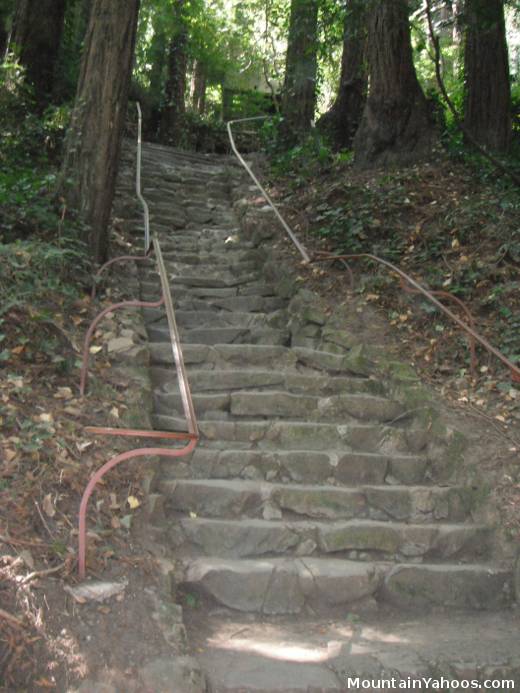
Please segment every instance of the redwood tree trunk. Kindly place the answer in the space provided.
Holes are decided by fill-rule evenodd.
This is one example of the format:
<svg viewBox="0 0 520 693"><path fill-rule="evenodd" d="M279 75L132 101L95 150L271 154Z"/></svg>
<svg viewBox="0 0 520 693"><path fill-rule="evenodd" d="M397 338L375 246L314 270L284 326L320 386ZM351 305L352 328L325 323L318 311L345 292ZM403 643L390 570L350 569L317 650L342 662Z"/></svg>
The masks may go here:
<svg viewBox="0 0 520 693"><path fill-rule="evenodd" d="M466 7L465 83L465 126L469 133L481 144L492 150L503 152L509 148L511 137L511 100L508 53L506 38L503 0L467 0Z"/></svg>
<svg viewBox="0 0 520 693"><path fill-rule="evenodd" d="M14 20L11 43L22 65L26 66L27 76L34 87L37 102L41 108L48 103L53 88L55 68L59 49L65 13L65 0L18 0Z"/></svg>
<svg viewBox="0 0 520 693"><path fill-rule="evenodd" d="M177 146L182 141L186 109L185 102L187 79L187 48L188 34L183 15L185 0L175 0L174 8L175 22L175 32L170 44L168 56L168 75L165 90L165 105L161 119L161 140Z"/></svg>
<svg viewBox="0 0 520 693"><path fill-rule="evenodd" d="M343 48L340 81L337 97L331 108L320 120L318 124L331 138L333 144L336 149L344 149L350 147L361 120L367 92L368 76L366 59L367 37L366 27L367 21L366 0L349 0L345 18Z"/></svg>
<svg viewBox="0 0 520 693"><path fill-rule="evenodd" d="M354 142L356 164L362 166L411 163L429 153L434 140L434 133L427 102L417 79L413 63L407 0L372 0L368 3L369 21L369 53L370 89L360 126Z"/></svg>
<svg viewBox="0 0 520 693"><path fill-rule="evenodd" d="M87 227L86 239L89 244L93 261L102 262L106 259L108 251L108 228L117 172L121 141L126 113L135 42L139 5L139 0L93 0L86 37L75 104L70 127L67 134L64 160L61 175L60 189L70 207L78 210Z"/></svg>
<svg viewBox="0 0 520 693"><path fill-rule="evenodd" d="M206 81L205 66L201 61L197 60L194 67L192 98L192 106L195 111L201 115L203 115L205 110L206 90Z"/></svg>
<svg viewBox="0 0 520 693"><path fill-rule="evenodd" d="M282 102L282 110L285 134L288 141L296 141L302 138L311 127L311 123L314 117L316 102L317 52L317 34L318 0L292 0L286 61L285 81Z"/></svg>

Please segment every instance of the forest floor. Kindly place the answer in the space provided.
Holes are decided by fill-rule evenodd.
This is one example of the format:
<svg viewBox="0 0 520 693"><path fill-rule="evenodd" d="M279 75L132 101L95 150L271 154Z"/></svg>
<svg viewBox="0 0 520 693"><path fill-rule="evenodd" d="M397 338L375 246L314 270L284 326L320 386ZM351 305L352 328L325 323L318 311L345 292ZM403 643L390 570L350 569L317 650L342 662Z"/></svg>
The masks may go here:
<svg viewBox="0 0 520 693"><path fill-rule="evenodd" d="M88 536L95 550L89 556L89 571L105 580L128 580L125 591L107 604L80 603L63 589L76 583L77 515L81 494L92 472L122 448L112 441L96 440L85 434L84 427L108 420L114 426L125 411L127 384L113 370L101 345L111 324L99 329L92 354L92 385L87 399L77 396L80 346L89 322L99 309L86 296L71 303L58 294L47 300L47 319L36 319L30 306L13 308L3 316L0 364L0 425L4 434L0 447L0 674L4 691L64 690L96 669L116 668L124 690L134 690L137 667L150 656L158 657L169 649L153 618L148 592L158 585L150 550L130 528L137 524L143 502L139 466L128 464L108 475L90 509L97 519ZM443 158L437 164L418 166L397 172L360 173L341 163L304 178L297 174L272 179L272 192L310 249L355 252L371 251L394 261L428 286L452 291L466 302L484 336L512 357L520 355L520 241L518 193L478 177L464 166ZM376 311L389 322L390 337L419 372L449 403L494 430L509 457L495 491L504 510L503 521L513 537L520 538L520 384L512 382L509 373L479 349L476 373L471 373L466 341L459 330L439 317L420 300L401 291L394 277L353 265L357 306ZM348 293L348 281L343 269L320 265L299 269L311 288L330 297ZM120 298L119 288L112 287L105 295L108 303Z"/></svg>
<svg viewBox="0 0 520 693"><path fill-rule="evenodd" d="M153 595L159 579L148 547L138 539L139 532L133 531L140 520L143 503L143 465L128 463L115 469L104 479L90 503L88 534L88 575L125 586L123 592L106 603L92 601L69 593L79 582L77 574L78 509L83 491L93 471L129 445L114 439L97 439L85 432L86 425L118 425L128 406L128 381L113 365L105 344L126 326L116 314L101 323L90 349L90 378L87 396L79 397L79 372L82 343L89 323L101 308L86 295L71 302L70 297L56 293L36 307L14 307L2 316L2 360L0 366L0 426L3 432L0 454L0 691L70 691L93 671L116 669L119 685L125 690L144 690L135 683L137 669L142 662L169 650L153 618ZM123 299L124 286L112 287L103 292L101 307Z"/></svg>

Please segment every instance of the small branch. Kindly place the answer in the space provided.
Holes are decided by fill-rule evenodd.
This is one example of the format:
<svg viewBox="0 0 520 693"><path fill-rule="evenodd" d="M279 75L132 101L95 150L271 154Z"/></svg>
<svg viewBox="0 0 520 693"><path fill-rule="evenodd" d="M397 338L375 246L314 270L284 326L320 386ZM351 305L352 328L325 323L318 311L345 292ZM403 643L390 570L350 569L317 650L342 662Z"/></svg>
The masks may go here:
<svg viewBox="0 0 520 693"><path fill-rule="evenodd" d="M520 177L505 165L478 142L465 126L454 105L446 89L442 75L441 64L442 60L439 37L435 33L432 15L431 0L425 0L426 4L426 12L428 23L430 38L432 42L434 50L434 60L436 77L439 88L444 99L449 109L453 116L455 124L464 135L467 141L483 156L489 161L502 173L508 176L516 185L520 187Z"/></svg>
<svg viewBox="0 0 520 693"><path fill-rule="evenodd" d="M39 504L36 500L35 505L37 509L39 515L41 519L44 526L52 540L55 541L55 537L48 525L40 509Z"/></svg>
<svg viewBox="0 0 520 693"><path fill-rule="evenodd" d="M20 581L19 585L24 585L33 580L42 577L56 573L62 570L66 566L66 562L64 562L52 568L51 568L38 571L34 571L26 576Z"/></svg>
<svg viewBox="0 0 520 693"><path fill-rule="evenodd" d="M50 545L43 543L11 538L0 534L0 542L14 546L26 546L45 549L50 547Z"/></svg>
<svg viewBox="0 0 520 693"><path fill-rule="evenodd" d="M7 621L12 625L20 629L26 630L27 626L20 620L6 611L0 608L0 619L3 619Z"/></svg>

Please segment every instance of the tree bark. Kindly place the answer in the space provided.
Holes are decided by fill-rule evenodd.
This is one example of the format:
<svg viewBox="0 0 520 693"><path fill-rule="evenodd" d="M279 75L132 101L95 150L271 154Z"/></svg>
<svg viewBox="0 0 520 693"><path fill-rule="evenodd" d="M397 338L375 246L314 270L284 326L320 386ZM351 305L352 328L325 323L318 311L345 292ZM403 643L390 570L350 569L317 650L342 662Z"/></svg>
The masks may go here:
<svg viewBox="0 0 520 693"><path fill-rule="evenodd" d="M26 68L28 80L33 84L38 105L42 108L49 102L53 88L55 69L60 43L65 13L65 0L18 0L15 13L11 38L11 44L22 65Z"/></svg>
<svg viewBox="0 0 520 693"><path fill-rule="evenodd" d="M134 51L139 5L139 0L93 0L86 37L74 109L66 139L64 160L60 178L60 192L65 198L68 206L77 210L87 227L86 238L94 261L103 263L108 253L108 228L117 172L121 141L126 113Z"/></svg>
<svg viewBox="0 0 520 693"><path fill-rule="evenodd" d="M412 163L430 153L435 137L427 101L418 82L413 63L407 0L370 0L368 8L370 14L369 27L369 53L370 89L360 125L354 141L355 161L358 166L397 165Z"/></svg>
<svg viewBox="0 0 520 693"><path fill-rule="evenodd" d="M202 116L205 112L206 90L206 77L204 64L200 61L196 59L194 67L193 81L192 98L192 109Z"/></svg>
<svg viewBox="0 0 520 693"><path fill-rule="evenodd" d="M170 44L168 56L168 75L165 90L165 105L161 119L161 139L169 144L176 145L180 144L183 138L184 122L186 110L185 99L186 94L187 52L188 31L183 16L185 0L175 0L174 5L175 32Z"/></svg>
<svg viewBox="0 0 520 693"><path fill-rule="evenodd" d="M328 112L324 114L318 123L319 128L329 134L334 148L338 150L350 147L361 120L367 92L368 78L366 55L367 43L367 25L366 4L365 0L349 0L345 17L343 47L340 81L336 100Z"/></svg>
<svg viewBox="0 0 520 693"><path fill-rule="evenodd" d="M9 41L11 20L13 12L14 3L10 2L0 2L0 62L3 62L8 46Z"/></svg>
<svg viewBox="0 0 520 693"><path fill-rule="evenodd" d="M286 60L285 80L282 101L282 114L284 118L284 130L286 139L291 143L302 139L310 129L314 117L316 101L317 55L317 34L318 0L292 0Z"/></svg>
<svg viewBox="0 0 520 693"><path fill-rule="evenodd" d="M481 144L490 149L499 152L507 152L511 139L511 93L510 88L508 51L506 39L503 0L467 0L466 7L465 66L465 111L464 124L469 133Z"/></svg>

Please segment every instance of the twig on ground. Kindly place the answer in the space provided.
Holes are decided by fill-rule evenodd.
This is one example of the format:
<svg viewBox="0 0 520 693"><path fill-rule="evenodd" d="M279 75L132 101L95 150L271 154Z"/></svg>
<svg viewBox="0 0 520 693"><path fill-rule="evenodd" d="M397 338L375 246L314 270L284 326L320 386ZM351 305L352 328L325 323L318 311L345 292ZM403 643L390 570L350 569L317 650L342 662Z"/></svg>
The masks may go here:
<svg viewBox="0 0 520 693"><path fill-rule="evenodd" d="M26 630L27 626L20 620L8 612L0 608L0 619L3 619L7 621L12 625L18 628Z"/></svg>
<svg viewBox="0 0 520 693"><path fill-rule="evenodd" d="M66 562L62 562L61 564L52 568L36 571L31 572L21 580L19 584L24 585L33 580L38 578L47 576L58 572L66 566Z"/></svg>
<svg viewBox="0 0 520 693"><path fill-rule="evenodd" d="M42 513L38 502L34 501L36 507L43 524L49 535L54 542L55 538L55 537L48 525Z"/></svg>

